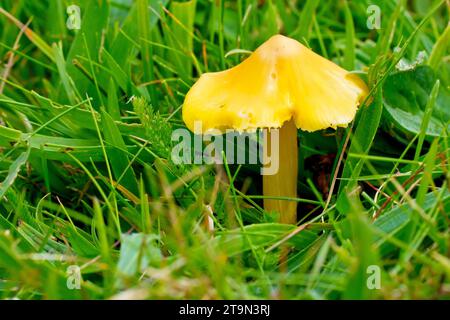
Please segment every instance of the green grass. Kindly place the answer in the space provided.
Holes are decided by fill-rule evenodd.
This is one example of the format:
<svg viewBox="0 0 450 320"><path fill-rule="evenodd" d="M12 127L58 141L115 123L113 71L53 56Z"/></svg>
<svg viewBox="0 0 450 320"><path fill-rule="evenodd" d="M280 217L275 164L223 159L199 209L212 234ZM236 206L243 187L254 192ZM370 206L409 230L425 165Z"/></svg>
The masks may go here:
<svg viewBox="0 0 450 320"><path fill-rule="evenodd" d="M57 0L35 1L2 0L0 10L0 298L43 299L170 298L199 299L450 299L450 175L449 10L444 0L380 1L197 0L185 1L154 0L74 1ZM170 156L173 143L169 137L174 129L184 127L180 114L184 96L201 73L222 70L236 65L261 43L277 32L288 35L342 66L359 74L368 84L372 92L349 127L313 133L298 132L300 141L299 212L299 226L277 224L274 216L262 209L261 179L258 166L246 165L238 166L174 165ZM66 28L66 8L73 3L81 6L81 29L77 31ZM367 29L368 5L377 3L381 11L381 30ZM70 290L68 285L70 266L80 266L82 277L80 290ZM372 290L367 286L373 266L380 268L381 288ZM286 246L290 248L287 265L280 265L280 257ZM215 229L206 227L210 218ZM316 165L326 158L328 164Z"/></svg>

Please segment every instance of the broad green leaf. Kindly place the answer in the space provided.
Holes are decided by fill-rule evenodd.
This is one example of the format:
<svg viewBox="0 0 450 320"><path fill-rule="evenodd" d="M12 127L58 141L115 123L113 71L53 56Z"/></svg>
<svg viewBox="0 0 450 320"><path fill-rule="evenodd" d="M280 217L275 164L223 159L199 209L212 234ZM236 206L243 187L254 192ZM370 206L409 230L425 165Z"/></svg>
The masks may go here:
<svg viewBox="0 0 450 320"><path fill-rule="evenodd" d="M148 235L140 233L135 233L133 234L123 234L121 238L121 246L119 260L117 264L117 280L116 285L120 287L122 282L121 279L124 277L129 277L138 276L148 268L151 266L155 267L159 265L162 259L162 254L158 245L158 237L152 234Z"/></svg>
<svg viewBox="0 0 450 320"><path fill-rule="evenodd" d="M268 223L262 223L245 226L242 230L239 229L227 231L222 233L216 238L212 240L212 245L225 252L230 256L233 256L252 249L252 247L257 248L261 248L276 244L278 242L295 230L296 226L284 224ZM314 232L307 230L302 230L291 238L290 238L288 242L298 249L303 249L312 243L318 237Z"/></svg>
<svg viewBox="0 0 450 320"><path fill-rule="evenodd" d="M0 199L4 196L9 187L13 184L19 173L22 167L27 161L30 153L30 149L28 147L28 149L20 154L14 161L11 165L8 171L8 173L6 177L0 184Z"/></svg>
<svg viewBox="0 0 450 320"><path fill-rule="evenodd" d="M85 232L79 229L76 229L72 226L67 223L62 226L61 228L67 238L68 243L69 242L72 249L76 254L82 257L91 258L95 257L100 254L100 249L93 244L93 240L91 236Z"/></svg>
<svg viewBox="0 0 450 320"><path fill-rule="evenodd" d="M21 136L22 133L18 130L17 130L3 126L0 125L0 146L3 147L10 147L20 140Z"/></svg>
<svg viewBox="0 0 450 320"><path fill-rule="evenodd" d="M410 204L405 203L384 212L379 218L374 221L373 226L377 228L384 233L391 235L395 235L403 227L408 223L413 213ZM422 208L426 211L433 207L436 201L436 194L440 191L428 193L425 197ZM441 200L444 205L445 211L450 209L450 191L445 191ZM344 237L348 237L350 232L348 219L345 219L339 222L342 228ZM375 235L374 241L379 241L383 244L386 240L379 235Z"/></svg>
<svg viewBox="0 0 450 320"><path fill-rule="evenodd" d="M351 141L349 153L355 153L368 154L372 145L374 139L379 126L383 108L381 94L382 96L381 89L375 94L374 102L372 104L363 106L359 120L354 134ZM344 169L342 174L342 178L351 178L351 180L342 180L340 184L339 191L343 190L348 185L350 190L351 189L356 186L357 181L356 180L360 174L365 160L361 158L348 158L344 165Z"/></svg>
<svg viewBox="0 0 450 320"><path fill-rule="evenodd" d="M123 139L121 134L114 121L109 114L102 110L102 117L103 131L106 143L113 148L108 149L108 158L111 164L116 181L130 191L137 195L138 193L138 184L132 168L129 164L129 160L126 153L127 147Z"/></svg>
<svg viewBox="0 0 450 320"><path fill-rule="evenodd" d="M149 99L147 92L142 87L140 88L136 87L129 75L125 71L123 68L105 48L102 52L103 57L105 60L106 64L109 69L110 76L112 76L119 86L128 96L137 95L137 96L142 95L147 99ZM103 81L107 81L106 79Z"/></svg>
<svg viewBox="0 0 450 320"><path fill-rule="evenodd" d="M401 238L403 229L408 225L412 218L414 211L409 203L405 203L384 212L380 217L373 222L373 226L387 236L383 236L377 232L371 241L381 247L380 252L383 256L391 252L395 249L394 245L388 241L387 237L392 237ZM422 208L426 212L436 205L437 195L440 191L439 189L435 192L431 192L426 195L423 203ZM348 219L344 219L338 223L344 238L350 237L351 231L350 223ZM450 208L450 191L444 191L444 193L440 200L443 205L444 211L449 212Z"/></svg>
<svg viewBox="0 0 450 320"><path fill-rule="evenodd" d="M54 43L52 47L54 56L55 56L55 60L62 85L68 98L70 103L73 104L77 103L77 97L78 93L76 92L76 88L73 83L73 81L67 71L66 63L64 59L63 52L61 44L58 45Z"/></svg>
<svg viewBox="0 0 450 320"><path fill-rule="evenodd" d="M388 77L383 87L384 107L384 120L389 129L398 130L410 136L419 134L421 131L421 126L424 115L425 108L429 99L433 87L437 79L433 70L427 66L420 66L411 70L396 72ZM446 131L450 131L450 95L447 87L441 86L433 108L433 112L426 131L427 137L435 137L440 136Z"/></svg>
<svg viewBox="0 0 450 320"><path fill-rule="evenodd" d="M446 54L446 51L448 55L449 44L450 42L450 23L449 23L444 31L435 44L429 58L428 63L435 71L439 66L440 64L444 59L444 58Z"/></svg>
<svg viewBox="0 0 450 320"><path fill-rule="evenodd" d="M120 108L117 96L117 92L114 80L111 78L109 82L108 91L108 96L107 105L106 107L109 114L114 121L120 121L121 116L120 113Z"/></svg>
<svg viewBox="0 0 450 320"><path fill-rule="evenodd" d="M89 55L93 61L98 61L99 54L102 42L102 34L107 26L109 13L109 1L86 1L86 7L81 11L85 13L81 16L81 29L76 34L69 51L66 61L66 70L77 87L79 92L86 92L90 81L73 63L73 59L79 59L78 56L87 57L86 46L84 40L85 36L87 46L87 50L89 50Z"/></svg>

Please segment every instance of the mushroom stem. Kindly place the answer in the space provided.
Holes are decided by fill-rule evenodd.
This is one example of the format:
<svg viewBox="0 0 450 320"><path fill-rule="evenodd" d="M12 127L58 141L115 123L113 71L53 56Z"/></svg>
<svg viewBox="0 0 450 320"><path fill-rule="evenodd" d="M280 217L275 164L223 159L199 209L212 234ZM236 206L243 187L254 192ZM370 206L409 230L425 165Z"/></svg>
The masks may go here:
<svg viewBox="0 0 450 320"><path fill-rule="evenodd" d="M296 198L297 196L298 157L297 130L294 120L290 120L283 125L279 130L279 168L277 173L273 175L263 175L263 195L266 197L285 197ZM279 213L279 220L281 223L296 224L297 220L297 202L285 200L269 199L264 198L264 208L268 211L275 211ZM271 145L271 133L267 129L267 136L265 148L264 156L268 157L267 150L272 150ZM269 155L272 158L277 155ZM267 163L266 158L264 163Z"/></svg>

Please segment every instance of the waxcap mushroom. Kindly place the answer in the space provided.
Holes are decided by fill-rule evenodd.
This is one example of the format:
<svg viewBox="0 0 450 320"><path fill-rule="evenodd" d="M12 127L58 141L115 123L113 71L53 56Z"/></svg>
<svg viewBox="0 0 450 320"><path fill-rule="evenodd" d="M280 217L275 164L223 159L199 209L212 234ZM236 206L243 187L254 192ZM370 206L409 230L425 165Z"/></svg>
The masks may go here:
<svg viewBox="0 0 450 320"><path fill-rule="evenodd" d="M194 121L201 121L203 132L213 129L233 129L238 131L251 130L259 128L279 128L287 121L294 119L296 127L310 132L330 127L345 126L353 120L358 106L368 91L365 83L356 76L317 54L297 41L282 35L275 35L265 42L240 64L225 71L203 74L190 90L186 96L182 111L184 121L190 130L194 132Z"/></svg>
<svg viewBox="0 0 450 320"><path fill-rule="evenodd" d="M298 146L297 127L310 132L330 127L345 126L353 120L358 106L368 93L368 88L362 80L330 61L318 55L295 40L281 35L275 35L259 47L245 60L233 68L220 72L203 74L187 94L183 106L183 119L189 129L195 133L231 129L239 131L248 131L260 128L279 128L279 138L277 142L279 164L278 171L272 174L263 176L264 210L279 213L279 221L283 223L295 224L297 220ZM271 150L271 130L265 130L264 149ZM201 127L195 126L200 122Z"/></svg>

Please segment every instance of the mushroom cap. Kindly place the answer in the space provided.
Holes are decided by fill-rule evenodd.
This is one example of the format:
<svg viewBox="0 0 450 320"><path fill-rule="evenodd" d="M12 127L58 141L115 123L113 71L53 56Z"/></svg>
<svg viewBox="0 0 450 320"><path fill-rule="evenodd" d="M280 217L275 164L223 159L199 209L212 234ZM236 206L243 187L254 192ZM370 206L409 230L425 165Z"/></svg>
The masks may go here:
<svg viewBox="0 0 450 320"><path fill-rule="evenodd" d="M225 71L203 74L186 95L182 110L183 119L187 127L194 132L194 121L201 121L203 133L213 129L220 130L233 129L239 131L247 131L259 128L279 128L287 121L293 118L297 127L307 131L314 131L330 127L345 126L354 118L358 105L368 93L367 87L362 80L330 61L320 56L293 39L276 34L254 51L248 58L238 65Z"/></svg>

